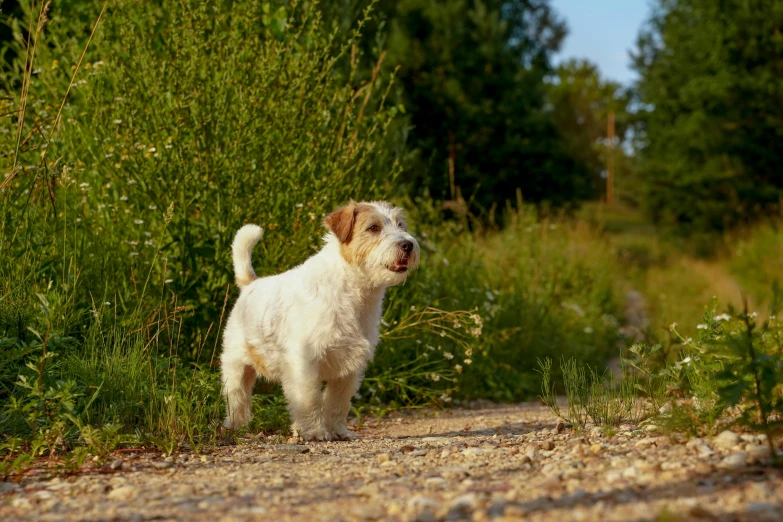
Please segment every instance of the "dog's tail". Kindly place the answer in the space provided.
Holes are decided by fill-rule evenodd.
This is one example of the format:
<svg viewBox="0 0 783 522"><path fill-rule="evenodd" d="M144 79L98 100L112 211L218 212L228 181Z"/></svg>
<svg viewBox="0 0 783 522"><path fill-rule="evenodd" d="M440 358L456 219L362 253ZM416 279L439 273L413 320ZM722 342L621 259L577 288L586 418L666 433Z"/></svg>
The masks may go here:
<svg viewBox="0 0 783 522"><path fill-rule="evenodd" d="M254 224L248 224L239 229L232 244L232 251L236 285L241 289L248 285L257 278L252 265L251 254L254 247L260 240L263 236L263 232L262 228Z"/></svg>

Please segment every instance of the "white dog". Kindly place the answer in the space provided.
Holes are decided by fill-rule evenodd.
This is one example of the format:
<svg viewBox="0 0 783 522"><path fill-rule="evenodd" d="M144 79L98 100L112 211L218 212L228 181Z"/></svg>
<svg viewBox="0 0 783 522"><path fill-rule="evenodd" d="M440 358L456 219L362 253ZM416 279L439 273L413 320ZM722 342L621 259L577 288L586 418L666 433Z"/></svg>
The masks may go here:
<svg viewBox="0 0 783 522"><path fill-rule="evenodd" d="M263 230L255 225L245 225L238 231L232 246L236 282L241 292L227 322L221 359L223 391L227 401L226 428L239 429L251 419L251 391L258 375L282 384L295 434L306 440L345 440L353 437L345 426L351 398L357 391L367 364L372 359L378 339L383 299L386 287L403 283L408 273L418 266L420 255L419 245L407 231L402 210L386 202L351 202L324 218L328 230L323 248L301 265L281 274L263 278L256 278L251 262L252 249L262 236Z"/></svg>

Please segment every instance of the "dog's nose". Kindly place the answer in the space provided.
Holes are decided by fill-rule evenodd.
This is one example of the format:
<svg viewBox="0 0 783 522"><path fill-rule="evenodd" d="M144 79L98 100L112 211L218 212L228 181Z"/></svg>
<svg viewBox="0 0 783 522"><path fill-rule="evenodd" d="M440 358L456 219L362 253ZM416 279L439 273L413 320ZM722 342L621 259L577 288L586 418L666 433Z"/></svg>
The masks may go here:
<svg viewBox="0 0 783 522"><path fill-rule="evenodd" d="M402 249L406 254L410 254L412 252L413 248L413 242L409 240L403 240L400 245Z"/></svg>

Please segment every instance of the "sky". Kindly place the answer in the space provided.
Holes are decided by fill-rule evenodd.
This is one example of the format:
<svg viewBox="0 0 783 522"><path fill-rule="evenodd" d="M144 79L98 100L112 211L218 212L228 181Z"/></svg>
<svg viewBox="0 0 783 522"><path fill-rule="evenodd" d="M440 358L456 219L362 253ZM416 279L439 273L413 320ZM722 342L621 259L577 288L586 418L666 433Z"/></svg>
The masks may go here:
<svg viewBox="0 0 783 522"><path fill-rule="evenodd" d="M552 0L551 4L566 21L569 31L556 62L572 58L586 58L597 65L605 78L627 84L635 80L635 74L630 67L629 51L635 47L636 37L649 12L649 0Z"/></svg>

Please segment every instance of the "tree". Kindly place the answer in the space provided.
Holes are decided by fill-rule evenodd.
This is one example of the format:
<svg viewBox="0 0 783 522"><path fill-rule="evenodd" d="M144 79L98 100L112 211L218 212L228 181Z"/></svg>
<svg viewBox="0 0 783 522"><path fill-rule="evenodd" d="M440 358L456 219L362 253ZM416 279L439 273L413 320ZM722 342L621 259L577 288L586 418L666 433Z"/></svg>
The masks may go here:
<svg viewBox="0 0 783 522"><path fill-rule="evenodd" d="M585 167L589 172L595 194L605 194L607 157L610 151L607 139L607 121L610 113L614 113L616 125L614 149L615 163L623 166L623 173L627 175L629 159L625 156L625 148L632 117L629 108L632 96L631 92L616 82L602 79L598 68L593 64L584 60L570 60L557 67L554 78L548 84L548 99L551 106L551 117L563 140L565 149L574 162Z"/></svg>
<svg viewBox="0 0 783 522"><path fill-rule="evenodd" d="M676 225L687 231L718 230L751 219L779 205L783 183L783 68L783 3L758 0L657 0L651 19L639 37L633 64L641 77L637 86L641 107L641 124L638 130L645 204L652 216L660 222Z"/></svg>
<svg viewBox="0 0 783 522"><path fill-rule="evenodd" d="M366 29L365 54L378 56L381 46L387 50L386 67L400 67L398 100L407 109L409 126L404 130L408 146L414 153L406 165L405 181L411 189L427 189L435 198L454 199L460 194L473 202L473 211L481 212L514 196L518 187L526 200L560 203L591 196L593 186L588 169L570 156L546 106L546 78L551 74L550 57L558 48L567 30L546 0L386 0L377 4L377 26Z"/></svg>

